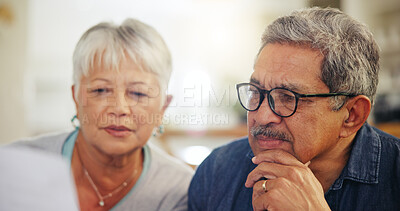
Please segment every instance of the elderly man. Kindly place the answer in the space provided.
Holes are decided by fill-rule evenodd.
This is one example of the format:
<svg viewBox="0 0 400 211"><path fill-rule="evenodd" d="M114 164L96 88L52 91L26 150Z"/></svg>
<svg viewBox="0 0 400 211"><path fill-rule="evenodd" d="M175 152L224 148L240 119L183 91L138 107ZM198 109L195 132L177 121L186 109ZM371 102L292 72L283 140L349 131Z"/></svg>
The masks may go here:
<svg viewBox="0 0 400 211"><path fill-rule="evenodd" d="M239 101L248 112L248 138L241 139L216 149L198 168L189 189L189 210L387 210L400 210L400 140L377 129L366 123L375 97L378 80L379 62L378 47L367 27L338 10L332 9L311 8L293 12L290 16L281 17L268 26L262 37L262 45L255 61L254 70L249 82L237 85Z"/></svg>

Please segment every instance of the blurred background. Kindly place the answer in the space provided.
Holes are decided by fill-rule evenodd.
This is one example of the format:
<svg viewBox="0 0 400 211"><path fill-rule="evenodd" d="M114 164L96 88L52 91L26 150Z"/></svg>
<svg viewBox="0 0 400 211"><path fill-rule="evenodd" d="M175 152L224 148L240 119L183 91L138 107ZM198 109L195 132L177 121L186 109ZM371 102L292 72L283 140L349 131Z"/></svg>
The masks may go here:
<svg viewBox="0 0 400 211"><path fill-rule="evenodd" d="M246 114L237 101L235 83L248 81L252 71L252 65L260 43L260 37L264 29L271 21L295 9L311 6L327 6L339 8L355 18L367 24L372 30L381 49L381 72L376 105L369 121L373 124L394 135L400 136L400 1L396 0L210 0L134 0L130 1L114 0L0 0L0 144L6 144L23 137L61 130L72 130L70 119L76 113L71 95L72 75L72 55L74 47L85 30L101 21L113 21L119 23L127 17L136 18L154 27L164 38L171 51L173 59L173 73L168 92L175 97L165 116L166 131L162 136L151 140L166 151L193 166L197 166L212 149L247 134L246 124Z"/></svg>

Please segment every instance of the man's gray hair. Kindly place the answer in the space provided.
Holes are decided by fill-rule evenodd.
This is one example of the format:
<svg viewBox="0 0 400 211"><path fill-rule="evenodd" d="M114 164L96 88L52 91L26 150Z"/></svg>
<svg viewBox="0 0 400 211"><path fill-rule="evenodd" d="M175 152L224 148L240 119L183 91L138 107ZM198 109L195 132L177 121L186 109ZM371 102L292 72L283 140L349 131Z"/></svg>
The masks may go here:
<svg viewBox="0 0 400 211"><path fill-rule="evenodd" d="M92 70L96 61L99 65L103 65L111 71L119 71L120 62L127 57L131 58L139 67L143 71L147 71L155 74L158 79L160 87L160 92L163 101L165 96L172 69L170 52L164 41L158 32L148 25L134 19L128 18L120 25L116 25L112 23L105 22L97 24L86 31L78 42L73 55L73 79L75 87L75 95L78 96L80 81L83 75L88 76L90 70Z"/></svg>
<svg viewBox="0 0 400 211"><path fill-rule="evenodd" d="M286 44L300 46L308 46L321 52L324 56L321 69L321 79L328 87L331 92L341 92L364 95L368 97L373 104L375 96L378 82L379 62L379 48L367 26L355 20L337 9L313 7L292 12L290 15L281 17L268 26L262 36L262 44L258 55L266 44L273 43ZM332 110L338 110L343 106L345 97L332 97Z"/></svg>

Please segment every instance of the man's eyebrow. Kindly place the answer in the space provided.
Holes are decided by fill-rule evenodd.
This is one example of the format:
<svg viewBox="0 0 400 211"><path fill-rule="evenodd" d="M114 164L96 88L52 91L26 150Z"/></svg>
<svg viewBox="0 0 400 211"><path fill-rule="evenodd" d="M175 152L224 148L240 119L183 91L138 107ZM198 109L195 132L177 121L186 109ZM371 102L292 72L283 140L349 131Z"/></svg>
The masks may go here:
<svg viewBox="0 0 400 211"><path fill-rule="evenodd" d="M257 79L253 78L251 78L250 81L250 83L257 84L255 85L260 85L260 83Z"/></svg>
<svg viewBox="0 0 400 211"><path fill-rule="evenodd" d="M298 90L298 86L297 86L293 84L283 84L279 85L280 88L284 88L288 89L293 90L293 91Z"/></svg>
<svg viewBox="0 0 400 211"><path fill-rule="evenodd" d="M306 87L298 84L289 83L287 84L283 84L279 85L280 88L284 88L297 92L304 92L306 89Z"/></svg>

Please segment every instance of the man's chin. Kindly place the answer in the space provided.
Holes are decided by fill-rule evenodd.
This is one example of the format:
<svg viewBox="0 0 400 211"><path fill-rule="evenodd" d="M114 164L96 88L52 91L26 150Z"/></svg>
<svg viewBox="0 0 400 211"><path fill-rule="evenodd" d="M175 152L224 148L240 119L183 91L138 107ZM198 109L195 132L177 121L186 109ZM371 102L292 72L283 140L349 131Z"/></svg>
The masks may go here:
<svg viewBox="0 0 400 211"><path fill-rule="evenodd" d="M293 151L291 143L287 141L276 139L253 139L250 144L254 154L256 156L261 153L265 151L272 150L282 150L287 152L293 155L295 154Z"/></svg>

